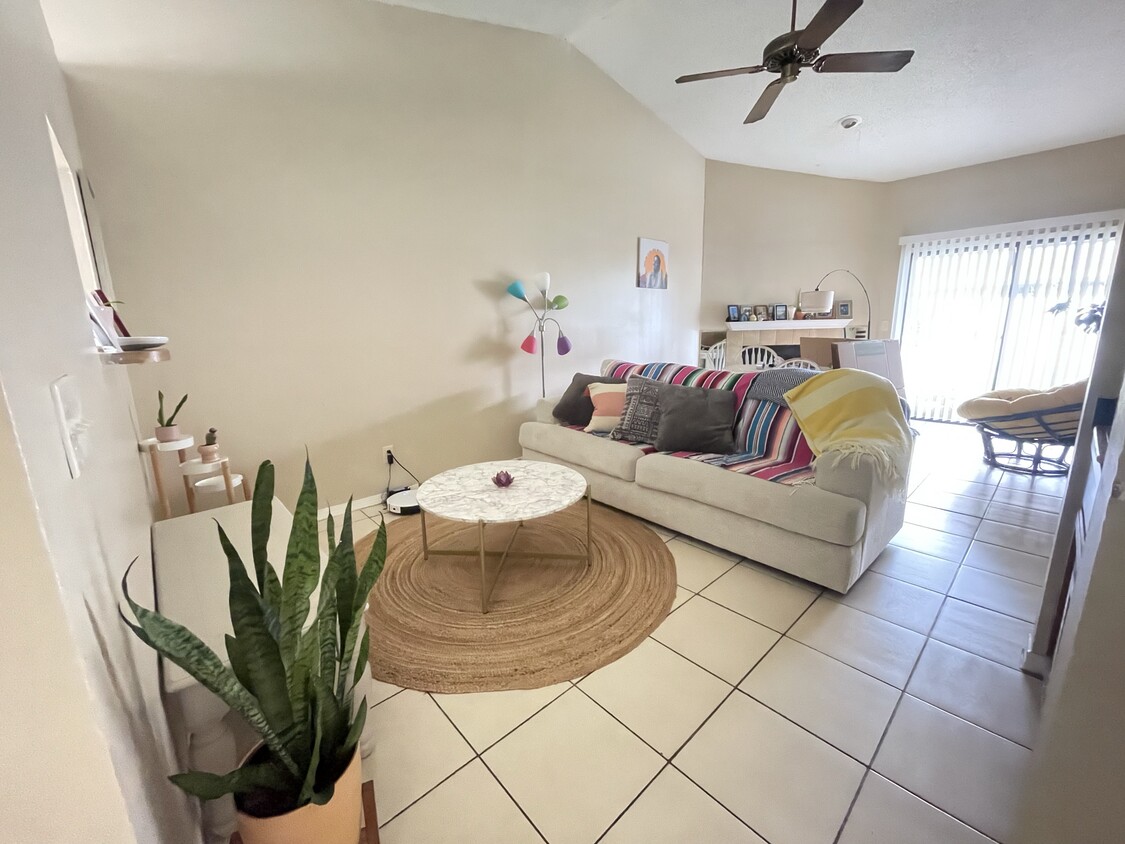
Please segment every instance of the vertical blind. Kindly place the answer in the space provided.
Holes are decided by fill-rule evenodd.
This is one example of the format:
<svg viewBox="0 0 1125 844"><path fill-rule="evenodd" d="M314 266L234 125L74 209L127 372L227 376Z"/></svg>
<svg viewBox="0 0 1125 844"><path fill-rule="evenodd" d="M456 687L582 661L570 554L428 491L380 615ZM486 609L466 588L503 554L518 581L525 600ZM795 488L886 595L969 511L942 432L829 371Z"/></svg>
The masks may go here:
<svg viewBox="0 0 1125 844"><path fill-rule="evenodd" d="M1015 387L1046 388L1089 376L1098 338L1073 324L1080 308L1103 303L1111 280L1122 232L1123 211L955 232L903 238L894 335L901 340L905 382L914 418L944 421L957 421L956 408L962 401L990 390Z"/></svg>

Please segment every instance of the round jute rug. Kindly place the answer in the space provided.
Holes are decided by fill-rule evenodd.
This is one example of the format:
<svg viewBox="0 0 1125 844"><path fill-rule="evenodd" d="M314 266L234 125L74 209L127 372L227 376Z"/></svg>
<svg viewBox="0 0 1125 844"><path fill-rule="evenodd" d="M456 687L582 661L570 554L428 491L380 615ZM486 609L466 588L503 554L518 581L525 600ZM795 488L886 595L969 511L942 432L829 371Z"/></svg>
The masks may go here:
<svg viewBox="0 0 1125 844"><path fill-rule="evenodd" d="M593 554L588 569L583 561L546 558L508 558L492 592L488 614L481 614L480 562L476 555L422 557L420 518L402 518L389 524L386 566L372 593L366 616L371 633L370 659L375 679L422 691L456 693L538 688L584 675L628 653L659 625L670 609L677 588L672 554L653 531L629 516L595 505L592 514ZM585 501L565 511L527 523L517 534L512 551L583 553L586 535ZM477 526L426 517L430 548L477 548ZM515 525L492 525L486 529L486 548L504 550ZM356 544L357 559L364 560L374 539L372 534ZM497 557L489 558L489 572L495 571Z"/></svg>

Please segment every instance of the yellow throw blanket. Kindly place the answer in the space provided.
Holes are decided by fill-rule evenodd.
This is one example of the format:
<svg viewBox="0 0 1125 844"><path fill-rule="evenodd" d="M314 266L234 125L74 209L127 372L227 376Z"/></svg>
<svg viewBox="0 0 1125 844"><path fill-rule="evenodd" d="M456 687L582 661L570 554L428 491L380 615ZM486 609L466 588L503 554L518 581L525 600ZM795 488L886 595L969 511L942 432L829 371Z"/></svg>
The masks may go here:
<svg viewBox="0 0 1125 844"><path fill-rule="evenodd" d="M845 455L868 455L874 458L880 473L893 479L905 478L908 473L913 440L896 391L890 381L877 375L854 369L838 369L824 372L811 378L783 395L816 457L826 453L839 453Z"/></svg>

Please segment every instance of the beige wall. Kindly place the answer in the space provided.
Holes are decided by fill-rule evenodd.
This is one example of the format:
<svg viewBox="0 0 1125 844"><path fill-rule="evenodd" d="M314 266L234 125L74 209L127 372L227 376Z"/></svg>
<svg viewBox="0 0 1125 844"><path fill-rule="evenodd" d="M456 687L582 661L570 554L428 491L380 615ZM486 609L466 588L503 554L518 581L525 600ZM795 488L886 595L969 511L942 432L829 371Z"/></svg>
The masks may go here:
<svg viewBox="0 0 1125 844"><path fill-rule="evenodd" d="M294 499L306 445L318 472L323 502L377 493L385 483L384 443L422 478L454 464L517 455L517 428L539 393L539 361L517 350L531 324L525 305L503 294L509 280L545 270L573 304L559 316L575 348L565 360L548 351L548 392L560 392L575 371L594 371L602 358L693 361L699 321L704 160L568 44L557 39L359 0L218 3L178 0L156 17L133 9L127 46L90 36L124 5L51 0L46 4L67 78L118 292L133 331L171 336L172 362L131 373L142 424L151 424L156 390L192 394L182 420L197 436L213 424L242 472L268 456L279 464L279 491ZM668 291L636 290L634 278L638 235L670 242L671 285Z"/></svg>
<svg viewBox="0 0 1125 844"><path fill-rule="evenodd" d="M897 181L889 184L896 236L933 233L982 226L1125 208L1125 136Z"/></svg>
<svg viewBox="0 0 1125 844"><path fill-rule="evenodd" d="M798 291L835 267L848 267L864 280L873 301L872 335L887 337L897 283L900 236L1125 208L1125 136L887 183L842 180L707 161L703 288L701 308L703 329L720 329L726 305L774 302L796 303ZM840 274L828 281L839 297L855 301L857 319L863 320L862 292Z"/></svg>
<svg viewBox="0 0 1125 844"><path fill-rule="evenodd" d="M0 768L4 773L0 811L3 815L3 839L10 842L77 841L125 843L136 841L114 773L106 740L96 719L62 604L53 566L45 548L5 401L0 393L0 503L5 517L0 521L0 545L4 550L5 589L17 597L23 611L0 613L0 662L4 667L0 687L0 721L3 725L3 740L0 744Z"/></svg>
<svg viewBox="0 0 1125 844"><path fill-rule="evenodd" d="M813 288L824 274L839 267L851 269L864 282L872 298L872 337L888 336L879 324L890 319L897 274L897 260L886 250L890 222L886 212L887 186L877 183L821 177L710 161L706 164L706 191L704 249L704 281L701 308L704 329L722 328L727 304L797 304L799 290ZM838 298L854 302L857 324L866 320L866 306L862 290L845 274L835 274L823 288L835 290Z"/></svg>
<svg viewBox="0 0 1125 844"><path fill-rule="evenodd" d="M188 802L165 778L174 768L160 702L156 656L132 637L118 618L119 580L130 560L140 558L133 584L142 601L152 602L145 476L138 456L127 374L96 360L45 116L49 118L70 163L80 164L65 88L37 0L6 0L0 6L0 221L0 260L5 324L0 339L0 477L4 480L0 535L8 605L0 617L0 701L3 840L19 842L77 840L109 844L130 841L176 844L196 840ZM88 459L80 479L70 478L54 417L49 384L64 373L73 377L81 394L83 417L88 423Z"/></svg>

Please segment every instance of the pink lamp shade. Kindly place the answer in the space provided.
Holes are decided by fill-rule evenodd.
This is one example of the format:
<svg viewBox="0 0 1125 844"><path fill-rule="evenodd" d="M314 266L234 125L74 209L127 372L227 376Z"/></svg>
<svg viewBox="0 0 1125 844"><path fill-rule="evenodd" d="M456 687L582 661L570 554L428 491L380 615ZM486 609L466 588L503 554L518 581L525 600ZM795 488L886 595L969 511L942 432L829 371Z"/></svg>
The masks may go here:
<svg viewBox="0 0 1125 844"><path fill-rule="evenodd" d="M524 340L521 344L520 347L523 351L529 354L534 354L537 350L538 346L537 339L532 331Z"/></svg>
<svg viewBox="0 0 1125 844"><path fill-rule="evenodd" d="M557 342L557 352L560 356L568 354L573 349L572 344L568 337L567 337L560 332Z"/></svg>

